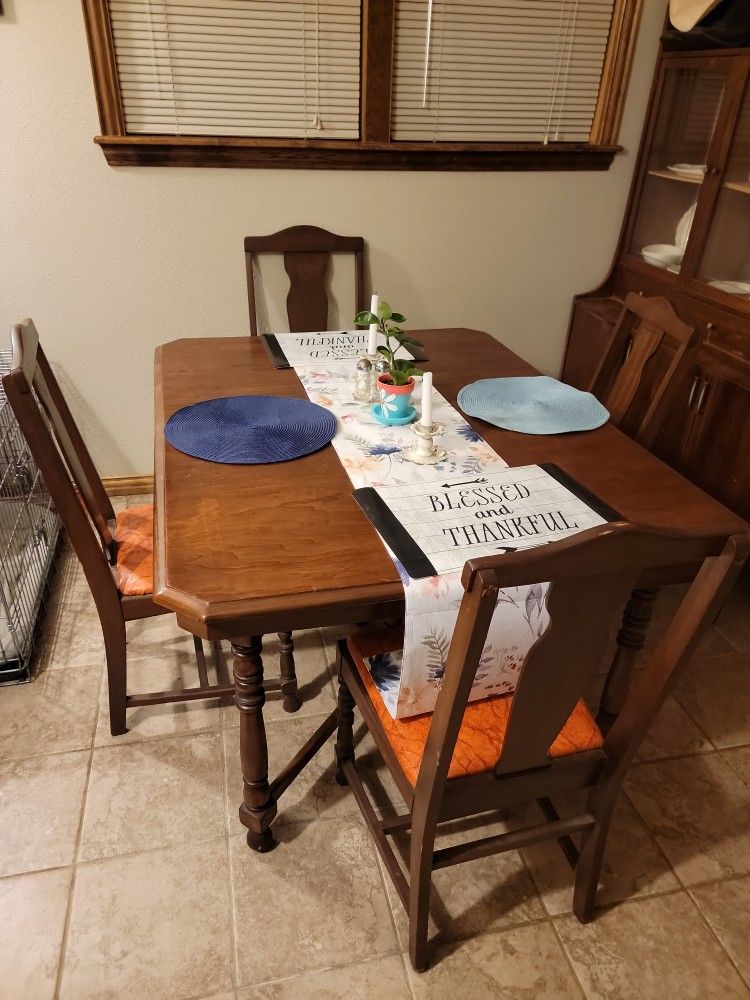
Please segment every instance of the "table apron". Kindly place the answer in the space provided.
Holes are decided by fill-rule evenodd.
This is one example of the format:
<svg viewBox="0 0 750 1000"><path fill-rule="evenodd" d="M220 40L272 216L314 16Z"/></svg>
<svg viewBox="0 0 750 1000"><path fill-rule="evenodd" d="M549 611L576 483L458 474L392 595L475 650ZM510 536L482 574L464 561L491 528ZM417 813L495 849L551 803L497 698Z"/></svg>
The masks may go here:
<svg viewBox="0 0 750 1000"><path fill-rule="evenodd" d="M177 622L180 627L206 640L224 640L234 641L254 635L262 635L282 631L296 631L328 626L348 626L353 624L402 619L405 611L404 599L376 604L369 602L341 607L298 609L255 615L245 615L206 622L177 611Z"/></svg>
<svg viewBox="0 0 750 1000"><path fill-rule="evenodd" d="M270 613L232 615L224 619L218 618L208 621L196 618L185 612L177 611L177 622L181 628L206 640L223 640L234 641L254 635L271 634L275 632L301 630L329 626L348 626L353 624L402 619L405 611L404 599L394 601L380 602L366 601L320 607L301 607ZM695 576L701 564L697 562L680 566L653 568L644 573L637 583L638 588L653 588L690 582Z"/></svg>

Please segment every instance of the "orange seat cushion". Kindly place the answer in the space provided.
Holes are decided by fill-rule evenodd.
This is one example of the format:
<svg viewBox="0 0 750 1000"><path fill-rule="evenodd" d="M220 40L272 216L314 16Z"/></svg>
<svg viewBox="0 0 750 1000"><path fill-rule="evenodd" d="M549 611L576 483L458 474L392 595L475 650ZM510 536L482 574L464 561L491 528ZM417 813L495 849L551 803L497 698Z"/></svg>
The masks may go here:
<svg viewBox="0 0 750 1000"><path fill-rule="evenodd" d="M505 738L513 695L509 694L467 704L448 774L449 779L486 772L493 769L501 753ZM409 782L415 787L432 718L430 714L399 720L393 718L386 707L365 663L364 656L376 655L372 643L363 631L361 643L356 635L349 639L348 646L362 681L388 739ZM550 747L549 756L554 758L597 749L603 745L603 736L585 703L581 700L577 704L567 722Z"/></svg>
<svg viewBox="0 0 750 1000"><path fill-rule="evenodd" d="M117 515L115 535L116 549L116 566L118 587L123 596L135 596L150 595L153 591L153 531L154 511L152 505L141 505L125 509Z"/></svg>

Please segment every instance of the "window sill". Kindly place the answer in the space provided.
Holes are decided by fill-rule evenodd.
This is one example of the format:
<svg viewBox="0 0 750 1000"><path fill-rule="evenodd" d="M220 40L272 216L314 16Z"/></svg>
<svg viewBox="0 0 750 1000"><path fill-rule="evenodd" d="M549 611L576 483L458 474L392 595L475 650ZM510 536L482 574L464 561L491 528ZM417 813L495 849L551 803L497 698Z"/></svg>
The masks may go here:
<svg viewBox="0 0 750 1000"><path fill-rule="evenodd" d="M259 139L169 136L119 136L105 135L94 138L111 166L176 166L372 170L516 171L607 170L616 154L622 151L621 146L596 146L576 143L547 145L523 143L515 144L420 143L402 142L387 144L345 142L334 140L266 140Z"/></svg>

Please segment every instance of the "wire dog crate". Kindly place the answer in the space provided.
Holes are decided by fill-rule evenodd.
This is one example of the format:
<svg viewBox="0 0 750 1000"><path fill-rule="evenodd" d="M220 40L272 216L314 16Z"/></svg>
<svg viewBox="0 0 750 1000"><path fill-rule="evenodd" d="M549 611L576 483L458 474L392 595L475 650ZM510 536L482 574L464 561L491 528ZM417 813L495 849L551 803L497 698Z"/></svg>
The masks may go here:
<svg viewBox="0 0 750 1000"><path fill-rule="evenodd" d="M33 651L37 624L61 530L60 520L0 384L0 684L29 680L31 656ZM0 351L0 376L10 371L11 353Z"/></svg>

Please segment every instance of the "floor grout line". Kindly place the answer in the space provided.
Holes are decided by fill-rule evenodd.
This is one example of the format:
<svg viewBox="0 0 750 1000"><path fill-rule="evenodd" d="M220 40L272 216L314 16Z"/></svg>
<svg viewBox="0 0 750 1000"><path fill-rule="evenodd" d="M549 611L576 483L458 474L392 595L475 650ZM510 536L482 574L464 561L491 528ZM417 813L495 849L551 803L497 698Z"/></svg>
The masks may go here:
<svg viewBox="0 0 750 1000"><path fill-rule="evenodd" d="M704 914L689 888L686 887L687 896L697 913L700 919L716 942L737 973L740 979L748 989L748 993L750 993L750 982L743 974L737 964Z"/></svg>
<svg viewBox="0 0 750 1000"><path fill-rule="evenodd" d="M554 919L550 915L549 920L551 928L565 959L567 965L570 970L575 982L579 989L584 1000L587 1000L588 995L569 954L567 948Z"/></svg>
<svg viewBox="0 0 750 1000"><path fill-rule="evenodd" d="M57 973L55 981L54 994L55 1000L60 996L66 954L69 936L77 874L79 854L91 773L93 758L93 746L89 752L85 785L81 805L79 821L73 857L71 878L68 896L68 901L59 955Z"/></svg>
<svg viewBox="0 0 750 1000"><path fill-rule="evenodd" d="M636 768L646 765L677 761L710 756L721 751L712 744L709 748L671 754L665 754L661 756L634 760L630 766Z"/></svg>
<svg viewBox="0 0 750 1000"><path fill-rule="evenodd" d="M197 837L181 842L174 842L152 847L141 848L137 850L132 850L114 854L108 854L100 857L88 859L77 859L76 868L95 866L146 855L151 855L172 850L178 851L182 848L201 846L205 846L216 843L224 837L223 833L210 836Z"/></svg>
<svg viewBox="0 0 750 1000"><path fill-rule="evenodd" d="M70 869L71 873L63 931L56 974L54 996L59 998L63 982L66 954L70 941L73 904L79 867L162 851L179 850L180 844L170 844L85 861L81 858L87 802L91 791L93 759L96 750L116 750L125 747L140 747L169 740L218 735L220 741L223 833L209 838L198 838L189 844L224 842L228 861L228 898L233 947L232 962L233 990L246 989L240 986L239 947L232 849L239 837L239 833L233 833L230 821L229 755L224 734L237 730L237 726L228 724L229 715L217 707L218 722L197 729L158 734L127 742L96 745L96 736L101 716L107 709L98 697L94 713L93 734L89 746L0 759L0 764L74 753L88 753L78 826L71 864L7 875L0 879L16 878L41 871L53 871ZM643 824L650 840L664 859L668 870L673 872L678 884L673 888L613 901L597 907L597 916L622 906L631 906L659 897L686 893L702 921L744 983L750 986L701 909L694 893L705 886L719 886L726 882L750 878L750 874L732 874L688 885L683 881L650 827L626 791L628 801ZM392 903L387 884L388 874L368 833L378 868L380 891L384 892L393 931L396 950L372 958L341 962L319 969L303 970L278 979L271 979L252 985L259 986L299 979L304 986L306 976L319 972L358 966L394 954L399 955L409 994L415 995L408 959L408 951L401 947L395 910L401 903L396 893ZM583 996L587 995L560 934L556 923L572 916L571 912L552 914L547 911L541 890L522 852L517 851L543 912L541 916L451 939L447 942L457 947L462 942L490 934L502 934L534 925L550 924L570 970ZM712 747L636 761L634 767L701 758L717 754L730 766L724 754L730 750L750 748L750 742L730 747L718 747L675 694L675 701ZM321 688L319 694L329 690L335 699L335 673L330 662L328 644L321 629L316 629L317 637L322 648L327 682ZM315 719L327 716L329 712L322 710L312 715L289 714L266 722L267 728L293 721L308 721L313 725ZM323 815L306 821L294 820L292 825L310 825L322 822L340 822L340 817ZM43 672L86 669L95 665L86 663L72 666L47 666ZM712 626L717 635L732 648L719 655L741 653L717 626ZM153 653L135 654L134 661L150 659L157 654ZM106 669L100 677L99 695L106 680ZM75 592L71 590L70 598L75 598Z"/></svg>
<svg viewBox="0 0 750 1000"><path fill-rule="evenodd" d="M94 745L101 709L101 702L100 697L104 680L104 671L100 678L94 715L91 739L86 776L81 804L79 821L73 856L71 878L69 888L68 901L59 956L54 992L55 1000L60 996L67 948L69 936L81 841L93 762Z"/></svg>
<svg viewBox="0 0 750 1000"><path fill-rule="evenodd" d="M566 962L581 993L582 997L586 998L586 992L573 964L552 917L544 901L541 890L534 876L533 872L526 859L523 848L516 851L521 861L522 866L527 873L531 884L536 892L540 905L549 923L561 949ZM575 871L571 870L572 881L574 884L575 876ZM571 894L573 891L573 885L571 885Z"/></svg>
<svg viewBox="0 0 750 1000"><path fill-rule="evenodd" d="M675 701L685 713L703 736L709 743L714 750L720 750L710 735L693 715L680 699L678 691L673 687L672 696Z"/></svg>
<svg viewBox="0 0 750 1000"><path fill-rule="evenodd" d="M233 863L230 836L228 781L228 765L226 751L226 743L223 730L220 734L222 766L222 790L223 796L222 809L225 833L224 837L227 856L228 884L230 915L230 924L232 931L232 969L233 987L236 991L239 987L239 950L238 929L236 915L234 884L234 867Z"/></svg>
<svg viewBox="0 0 750 1000"><path fill-rule="evenodd" d="M386 958L398 956L400 953L397 948L392 951L386 952L352 962L340 962L301 971L277 978L266 979L249 984L244 984L237 989L245 990L288 982L297 979L303 979L315 974L325 972L345 969L362 965L366 965Z"/></svg>

